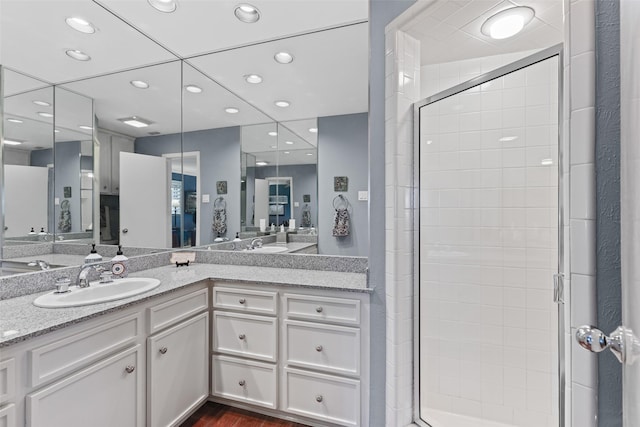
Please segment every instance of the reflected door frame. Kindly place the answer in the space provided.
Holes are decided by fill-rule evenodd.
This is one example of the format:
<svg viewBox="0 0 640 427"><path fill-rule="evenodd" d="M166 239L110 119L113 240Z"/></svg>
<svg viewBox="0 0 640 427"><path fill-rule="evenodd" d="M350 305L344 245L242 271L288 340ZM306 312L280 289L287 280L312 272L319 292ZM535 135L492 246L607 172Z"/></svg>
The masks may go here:
<svg viewBox="0 0 640 427"><path fill-rule="evenodd" d="M196 241L194 246L201 246L201 219L202 215L201 204L201 187L200 168L201 164L200 159L200 151L189 151L191 152L165 153L162 156L172 160L179 159L182 161L182 165L180 174L185 175L184 164L184 158L186 157L195 159L196 165L194 174L189 173L189 175L196 177L197 211L196 218ZM180 228L182 235L184 232L183 227L184 223L183 221ZM182 191L182 197L184 200L184 185Z"/></svg>
<svg viewBox="0 0 640 427"><path fill-rule="evenodd" d="M273 184L288 183L290 188L289 195L289 199L288 203L290 207L290 213L289 218L284 218L284 220L290 220L291 218L295 218L294 211L294 206L293 202L294 198L293 183L293 176L285 177L278 176L274 177L266 177L265 179L267 182L267 188ZM280 216L279 214L275 216Z"/></svg>

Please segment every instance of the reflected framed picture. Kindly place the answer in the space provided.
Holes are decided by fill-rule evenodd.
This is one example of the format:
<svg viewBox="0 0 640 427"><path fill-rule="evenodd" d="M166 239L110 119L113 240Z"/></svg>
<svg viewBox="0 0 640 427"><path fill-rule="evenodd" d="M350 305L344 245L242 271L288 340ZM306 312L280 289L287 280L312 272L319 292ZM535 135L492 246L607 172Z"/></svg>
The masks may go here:
<svg viewBox="0 0 640 427"><path fill-rule="evenodd" d="M303 194L303 202L306 203L310 203L311 199L309 194L305 194L304 196Z"/></svg>
<svg viewBox="0 0 640 427"><path fill-rule="evenodd" d="M348 177L344 176L338 176L334 177L334 191L337 192L344 192L348 191Z"/></svg>
<svg viewBox="0 0 640 427"><path fill-rule="evenodd" d="M227 181L217 181L216 185L217 193L217 194L221 195L222 194L227 194Z"/></svg>

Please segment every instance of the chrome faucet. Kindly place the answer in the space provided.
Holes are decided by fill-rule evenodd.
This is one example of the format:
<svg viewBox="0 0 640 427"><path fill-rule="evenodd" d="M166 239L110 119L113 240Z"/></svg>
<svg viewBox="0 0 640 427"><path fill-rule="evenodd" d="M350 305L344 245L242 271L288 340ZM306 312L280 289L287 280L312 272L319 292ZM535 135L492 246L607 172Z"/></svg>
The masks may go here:
<svg viewBox="0 0 640 427"><path fill-rule="evenodd" d="M249 249L261 248L263 244L263 242L262 238L254 238L253 240L252 238L250 245L249 244Z"/></svg>
<svg viewBox="0 0 640 427"><path fill-rule="evenodd" d="M90 286L88 276L91 268L92 268L99 272L102 272L106 270L103 266L97 263L91 263L87 264L80 265L80 270L77 277L76 282L77 287L81 288L85 288Z"/></svg>
<svg viewBox="0 0 640 427"><path fill-rule="evenodd" d="M36 261L32 261L27 264L29 266L39 266L44 272L44 270L48 270L50 269L50 265L45 261L43 260L34 260Z"/></svg>

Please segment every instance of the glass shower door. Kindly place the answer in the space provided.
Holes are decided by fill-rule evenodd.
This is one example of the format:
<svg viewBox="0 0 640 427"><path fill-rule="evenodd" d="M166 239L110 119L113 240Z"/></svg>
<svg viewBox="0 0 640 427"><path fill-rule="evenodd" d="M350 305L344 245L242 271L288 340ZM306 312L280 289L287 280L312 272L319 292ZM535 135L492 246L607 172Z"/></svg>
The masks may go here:
<svg viewBox="0 0 640 427"><path fill-rule="evenodd" d="M419 182L420 190L418 247L419 331L419 408L421 420L433 427L559 426L558 307L554 301L553 278L559 267L558 151L558 56L553 56L527 65L526 59L479 79L482 83L474 86L464 84L428 99L419 105Z"/></svg>

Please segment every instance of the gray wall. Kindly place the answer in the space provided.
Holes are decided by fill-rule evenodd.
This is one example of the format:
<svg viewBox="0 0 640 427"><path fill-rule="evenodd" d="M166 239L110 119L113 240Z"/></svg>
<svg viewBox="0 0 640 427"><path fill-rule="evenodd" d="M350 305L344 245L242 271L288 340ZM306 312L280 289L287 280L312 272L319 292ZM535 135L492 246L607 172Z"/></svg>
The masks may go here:
<svg viewBox="0 0 640 427"><path fill-rule="evenodd" d="M385 398L386 348L385 270L385 150L385 26L415 2L415 0L370 0L370 52L369 85L370 89L369 130L369 234L370 241L369 262L369 284L374 290L371 301L371 397L370 426L385 426Z"/></svg>
<svg viewBox="0 0 640 427"><path fill-rule="evenodd" d="M597 218L596 227L596 279L598 327L606 333L610 333L621 324L621 271L620 248L620 61L620 25L618 0L599 0L595 2L596 12L596 142L595 153ZM598 426L603 427L613 427L622 426L622 392L621 365L611 352L607 351L598 355Z"/></svg>
<svg viewBox="0 0 640 427"><path fill-rule="evenodd" d="M229 127L227 128L213 129L184 133L182 141L183 145L181 150L180 141L180 134L165 135L154 137L137 138L133 149L136 153L160 156L165 153L200 151L200 178L201 192L198 196L202 201L202 195L209 194L211 203L200 203L201 227L199 231L202 245L211 243L215 237L211 227L214 200L218 197L216 189L216 181L227 181L227 194L222 196L226 200L227 220L227 232L225 236L231 239L240 231L240 127Z"/></svg>
<svg viewBox="0 0 640 427"><path fill-rule="evenodd" d="M368 190L367 178L369 169L367 156L368 142L368 113L362 113L318 118L318 253L333 255L367 256L369 251L368 202L358 201L358 191ZM345 237L332 237L334 215L333 200L339 193L348 199L350 206L350 235ZM348 176L348 192L338 193L334 191L334 176ZM384 227L377 232L384 233Z"/></svg>
<svg viewBox="0 0 640 427"><path fill-rule="evenodd" d="M71 223L71 232L78 232L82 231L80 179L80 166L81 162L80 141L72 141L68 142L55 142L55 160L54 197L59 198L61 204L64 199L64 187L71 187L71 198L65 199L70 201ZM60 205L55 205L54 214L54 221L56 233L60 231L58 224L61 212Z"/></svg>

